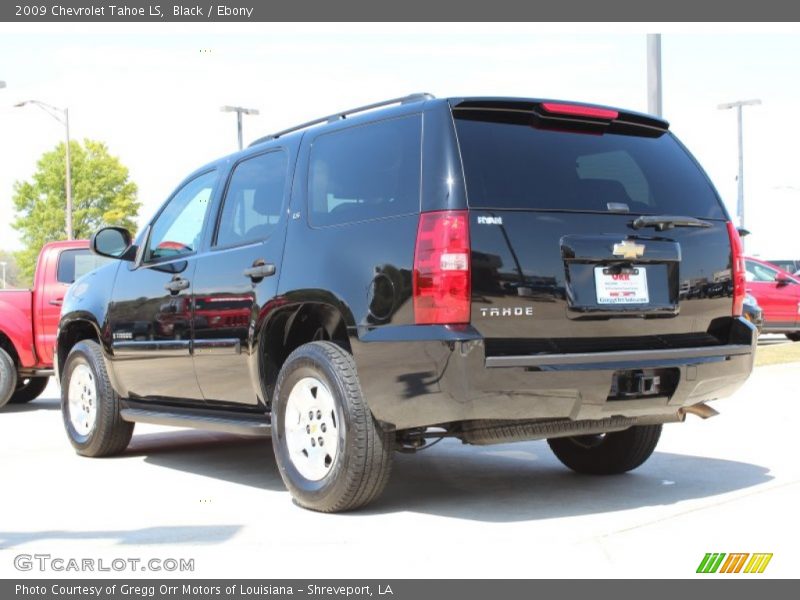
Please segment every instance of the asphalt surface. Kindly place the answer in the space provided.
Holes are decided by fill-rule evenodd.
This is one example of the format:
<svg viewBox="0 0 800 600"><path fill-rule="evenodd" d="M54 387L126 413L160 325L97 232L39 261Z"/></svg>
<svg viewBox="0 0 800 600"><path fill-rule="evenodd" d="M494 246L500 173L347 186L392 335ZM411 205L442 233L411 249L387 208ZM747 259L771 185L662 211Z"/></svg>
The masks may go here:
<svg viewBox="0 0 800 600"><path fill-rule="evenodd" d="M0 577L168 576L172 577L503 578L554 577L692 577L705 552L767 552L775 555L761 577L796 577L800 550L796 517L800 504L800 463L794 442L800 415L797 392L800 363L757 368L748 383L734 397L714 403L721 415L706 421L690 416L684 424L666 425L657 451L645 465L629 475L591 478L571 473L555 459L544 441L478 448L447 440L417 455L397 455L389 487L379 501L356 514L320 515L296 507L282 485L269 442L207 432L138 425L131 445L123 456L107 459L82 459L72 451L62 427L57 388L52 383L41 398L25 406L8 406L0 414ZM142 559L133 571L108 572L42 571L20 572L14 566L17 555L32 555L95 560L95 570L115 559ZM150 559L194 559L193 572L142 571Z"/></svg>

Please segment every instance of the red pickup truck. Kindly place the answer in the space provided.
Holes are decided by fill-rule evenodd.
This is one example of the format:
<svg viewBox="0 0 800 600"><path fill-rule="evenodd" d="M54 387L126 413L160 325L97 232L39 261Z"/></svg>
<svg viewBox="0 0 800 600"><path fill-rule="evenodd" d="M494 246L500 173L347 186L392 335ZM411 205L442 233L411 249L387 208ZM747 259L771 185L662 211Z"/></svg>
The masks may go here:
<svg viewBox="0 0 800 600"><path fill-rule="evenodd" d="M53 368L53 353L63 297L70 284L83 274L99 266L105 260L91 253L87 240L74 240L47 243L42 249L38 258L33 290L0 290L0 408L10 402L19 403L27 402L39 396L46 387Z"/></svg>

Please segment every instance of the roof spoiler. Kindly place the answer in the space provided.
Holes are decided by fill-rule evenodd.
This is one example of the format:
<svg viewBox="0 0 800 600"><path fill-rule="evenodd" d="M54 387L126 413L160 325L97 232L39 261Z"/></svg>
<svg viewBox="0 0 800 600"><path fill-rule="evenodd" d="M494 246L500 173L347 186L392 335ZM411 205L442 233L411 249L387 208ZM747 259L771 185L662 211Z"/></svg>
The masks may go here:
<svg viewBox="0 0 800 600"><path fill-rule="evenodd" d="M669 129L668 121L651 115L599 105L547 99L527 100L492 98L478 98L474 99L450 99L451 107L456 110L508 111L530 113L544 123L569 123L593 126L613 124L622 127L648 130L654 134L661 134Z"/></svg>

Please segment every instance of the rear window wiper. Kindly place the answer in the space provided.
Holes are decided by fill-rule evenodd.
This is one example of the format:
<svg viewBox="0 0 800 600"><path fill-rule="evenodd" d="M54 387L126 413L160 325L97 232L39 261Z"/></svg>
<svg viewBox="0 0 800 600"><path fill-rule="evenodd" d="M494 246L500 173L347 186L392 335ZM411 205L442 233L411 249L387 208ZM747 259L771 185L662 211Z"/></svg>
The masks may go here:
<svg viewBox="0 0 800 600"><path fill-rule="evenodd" d="M693 217L660 215L652 216L641 216L635 219L630 225L635 229L640 229L648 227L653 227L658 231L662 231L676 227L695 227L706 228L711 227L710 223Z"/></svg>

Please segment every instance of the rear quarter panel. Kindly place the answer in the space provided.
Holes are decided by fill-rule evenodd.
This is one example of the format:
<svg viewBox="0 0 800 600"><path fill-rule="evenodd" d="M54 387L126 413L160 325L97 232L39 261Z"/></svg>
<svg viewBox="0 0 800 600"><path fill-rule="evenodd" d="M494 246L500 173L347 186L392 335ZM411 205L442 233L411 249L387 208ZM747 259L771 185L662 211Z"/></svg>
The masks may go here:
<svg viewBox="0 0 800 600"><path fill-rule="evenodd" d="M343 314L350 336L358 336L359 329L413 324L412 273L419 208L460 208L464 203L460 166L454 153L452 124L445 102L427 103L422 111L419 106L403 106L380 114L348 119L305 134L301 144L295 173L284 257L278 293L289 302L317 301L334 306ZM422 155L432 157L422 161L419 207L410 214L318 227L310 226L308 211L309 154L316 139L333 132L389 119L422 112Z"/></svg>

